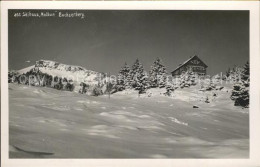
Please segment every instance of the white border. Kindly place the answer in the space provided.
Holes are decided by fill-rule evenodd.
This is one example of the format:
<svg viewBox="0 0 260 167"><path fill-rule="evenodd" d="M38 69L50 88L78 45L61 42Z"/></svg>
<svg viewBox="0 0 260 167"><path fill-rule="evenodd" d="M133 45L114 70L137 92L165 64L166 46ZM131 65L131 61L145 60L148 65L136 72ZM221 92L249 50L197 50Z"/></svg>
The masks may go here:
<svg viewBox="0 0 260 167"><path fill-rule="evenodd" d="M86 2L60 2L34 2L30 1L24 2L12 2L1 2L1 68L1 152L1 166L5 167L13 166L26 167L35 166L39 167L46 166L50 167L53 166L57 167L60 166L103 166L116 166L114 167L123 166L129 167L144 166L183 166L187 167L192 166L215 166L228 167L233 166L237 167L252 166L260 166L260 107L260 97L259 99L260 91L260 79L259 75L260 69L259 46L259 2L257 1L252 2L240 1L230 1L226 2L222 1L188 1L174 1L156 2L138 1L132 2L126 1L96 2L90 1ZM38 159L34 160L30 159L8 159L8 133L8 83L7 85L8 59L8 9L112 9L116 10L123 9L133 10L137 9L148 10L152 9L157 10L250 10L250 66L251 70L250 97L250 159Z"/></svg>

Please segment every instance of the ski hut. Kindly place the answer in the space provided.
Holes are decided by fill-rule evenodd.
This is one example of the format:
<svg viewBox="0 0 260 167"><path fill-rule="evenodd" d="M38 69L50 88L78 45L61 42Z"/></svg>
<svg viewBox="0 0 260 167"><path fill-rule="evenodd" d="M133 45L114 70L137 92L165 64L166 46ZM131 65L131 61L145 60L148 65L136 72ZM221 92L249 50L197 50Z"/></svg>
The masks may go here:
<svg viewBox="0 0 260 167"><path fill-rule="evenodd" d="M187 71L190 70L199 75L202 76L206 75L206 69L208 66L196 55L192 57L187 60L183 63L178 66L175 70L171 72L172 76L177 76L182 74L182 73Z"/></svg>

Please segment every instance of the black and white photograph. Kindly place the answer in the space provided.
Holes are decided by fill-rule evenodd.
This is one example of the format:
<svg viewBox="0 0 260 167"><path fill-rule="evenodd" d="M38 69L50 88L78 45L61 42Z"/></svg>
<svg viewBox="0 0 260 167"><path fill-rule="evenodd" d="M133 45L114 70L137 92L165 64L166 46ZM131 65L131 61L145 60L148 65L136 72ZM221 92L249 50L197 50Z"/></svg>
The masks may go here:
<svg viewBox="0 0 260 167"><path fill-rule="evenodd" d="M8 87L8 143L8 158L13 159L246 159L250 158L250 141L251 87L250 26L250 10L158 10L96 9L36 9L8 9L8 55L5 55L8 60L8 79L6 83Z"/></svg>

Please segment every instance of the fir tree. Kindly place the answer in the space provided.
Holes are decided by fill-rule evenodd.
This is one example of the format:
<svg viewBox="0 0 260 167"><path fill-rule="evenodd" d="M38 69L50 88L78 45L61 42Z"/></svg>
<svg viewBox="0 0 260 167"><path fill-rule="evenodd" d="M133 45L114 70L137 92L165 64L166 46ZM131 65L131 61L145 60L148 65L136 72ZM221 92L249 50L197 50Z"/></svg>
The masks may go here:
<svg viewBox="0 0 260 167"><path fill-rule="evenodd" d="M139 77L140 73L142 73L144 70L142 65L139 60L140 59L136 59L136 60L132 66L130 73L131 83L131 85L134 89L137 85L137 77Z"/></svg>
<svg viewBox="0 0 260 167"><path fill-rule="evenodd" d="M125 80L125 89L131 89L132 87L132 81L133 79L130 73L131 70L130 70L128 75L127 76Z"/></svg>
<svg viewBox="0 0 260 167"><path fill-rule="evenodd" d="M235 66L231 69L233 70L230 70L230 68L227 70L229 71L227 71L225 76L226 76L225 80L236 83L239 82L240 78L241 80L241 74L243 70L241 67Z"/></svg>
<svg viewBox="0 0 260 167"><path fill-rule="evenodd" d="M118 91L121 91L125 89L127 84L128 85L129 85L128 80L127 81L129 74L130 76L129 71L130 73L130 68L127 64L126 62L125 65L122 67L117 76L117 81L116 86Z"/></svg>
<svg viewBox="0 0 260 167"><path fill-rule="evenodd" d="M87 83L81 82L80 85L79 93L84 94L86 93L88 88L89 88L89 85L85 84Z"/></svg>
<svg viewBox="0 0 260 167"><path fill-rule="evenodd" d="M136 89L137 90L139 90L139 94L145 93L146 91L150 86L148 79L148 76L146 72L145 71L141 73L140 74L136 79L137 79L135 90Z"/></svg>
<svg viewBox="0 0 260 167"><path fill-rule="evenodd" d="M231 96L231 99L235 101L234 105L236 106L249 107L249 91L243 84L239 83L238 83L234 85Z"/></svg>
<svg viewBox="0 0 260 167"><path fill-rule="evenodd" d="M9 71L8 74L8 83L12 83L16 81L18 77L18 72L17 72L13 70L11 71Z"/></svg>
<svg viewBox="0 0 260 167"><path fill-rule="evenodd" d="M231 69L229 67L228 70L226 72L226 77L229 77L230 75Z"/></svg>
<svg viewBox="0 0 260 167"><path fill-rule="evenodd" d="M249 80L250 72L249 66L249 62L247 60L247 62L244 66L244 68L242 72L241 73L241 78L244 82L245 81Z"/></svg>
<svg viewBox="0 0 260 167"><path fill-rule="evenodd" d="M172 94L174 91L174 85L172 83L168 82L165 87L166 88L166 92L163 94L167 96L172 96Z"/></svg>
<svg viewBox="0 0 260 167"><path fill-rule="evenodd" d="M143 66L138 59L137 59L133 65L131 70L130 73L131 81L132 79L131 85L134 89L139 90L139 93L144 93L146 89L148 89L150 85L149 86L148 76L146 72L145 73L144 68Z"/></svg>
<svg viewBox="0 0 260 167"><path fill-rule="evenodd" d="M196 85L197 84L196 81L197 76L196 75L192 70L187 70L187 71L182 73L180 76L180 88L189 87L192 85Z"/></svg>
<svg viewBox="0 0 260 167"><path fill-rule="evenodd" d="M231 95L231 99L235 101L234 105L236 106L249 107L249 80L250 74L249 67L249 63L247 62L244 67L241 73L241 81L236 83L233 87L232 93Z"/></svg>
<svg viewBox="0 0 260 167"><path fill-rule="evenodd" d="M98 96L103 94L102 88L100 84L98 84L93 87L91 95L94 96Z"/></svg>
<svg viewBox="0 0 260 167"><path fill-rule="evenodd" d="M127 64L126 62L125 64L119 72L119 73L117 77L117 86L116 84L118 91L121 91L127 88L129 88L130 83L128 83L132 80L129 79L130 72L130 68Z"/></svg>
<svg viewBox="0 0 260 167"><path fill-rule="evenodd" d="M161 59L159 58L157 58L151 67L149 80L150 80L151 86L152 87L161 87L159 88L165 87L166 83L167 73L165 66L162 63Z"/></svg>

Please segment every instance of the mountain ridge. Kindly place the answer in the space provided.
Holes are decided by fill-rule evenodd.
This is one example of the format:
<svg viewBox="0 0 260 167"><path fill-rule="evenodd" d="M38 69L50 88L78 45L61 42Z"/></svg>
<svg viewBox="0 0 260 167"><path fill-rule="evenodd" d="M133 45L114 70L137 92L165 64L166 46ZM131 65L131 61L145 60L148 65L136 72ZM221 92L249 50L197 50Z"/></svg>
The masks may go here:
<svg viewBox="0 0 260 167"><path fill-rule="evenodd" d="M34 65L18 70L18 74L25 74L31 71L39 71L43 73L48 74L52 76L55 76L65 78L72 78L73 81L79 84L79 83L84 82L90 84L98 84L99 79L103 77L104 75L104 73L97 72L92 70L89 70L85 68L80 66L72 65L65 64L50 60L37 60Z"/></svg>

